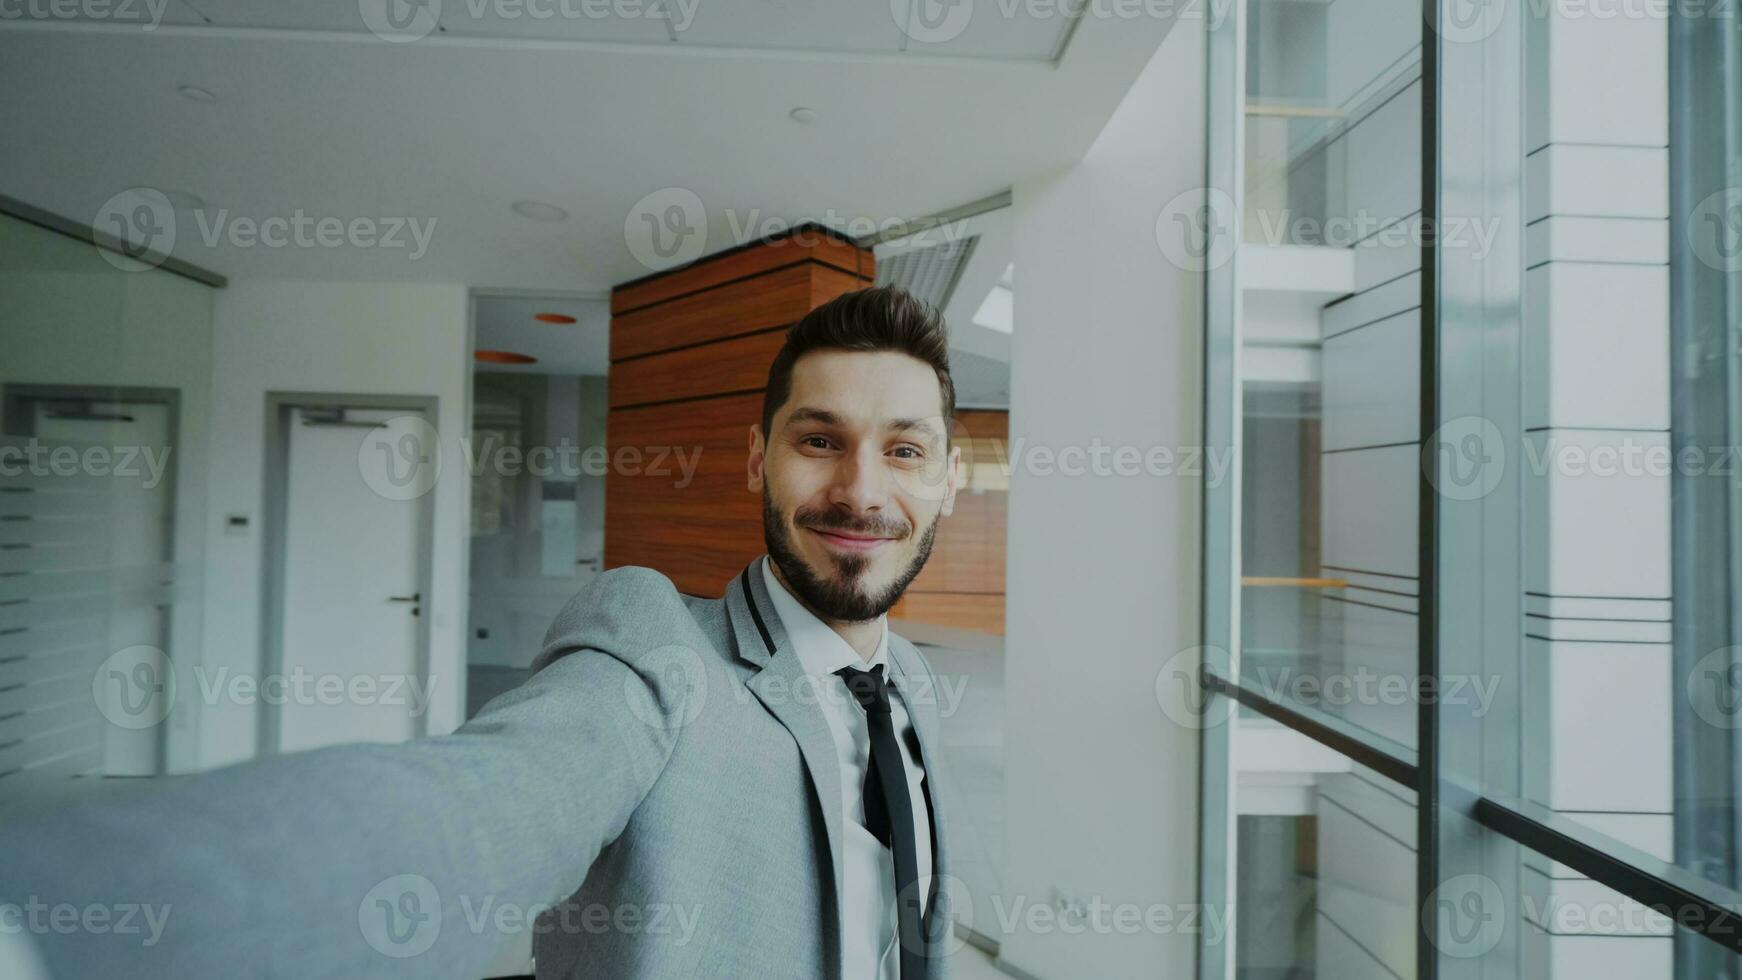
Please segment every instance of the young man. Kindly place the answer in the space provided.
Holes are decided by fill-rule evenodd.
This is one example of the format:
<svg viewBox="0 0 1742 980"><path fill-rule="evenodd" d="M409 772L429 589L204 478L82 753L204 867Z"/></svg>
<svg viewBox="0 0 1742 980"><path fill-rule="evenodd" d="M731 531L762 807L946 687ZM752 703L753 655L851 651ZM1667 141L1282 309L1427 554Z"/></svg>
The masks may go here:
<svg viewBox="0 0 1742 980"><path fill-rule="evenodd" d="M950 933L948 827L938 799L940 737L935 677L915 646L888 631L885 614L922 567L963 477L959 449L949 438L955 403L942 321L905 292L879 288L843 295L795 324L770 371L761 422L749 430L748 488L763 495L767 554L750 562L717 600L681 595L661 573L637 566L610 570L572 599L550 629L529 682L493 701L454 734L400 745L348 745L223 769L123 802L89 804L0 830L0 925L34 942L51 977L479 977L521 930L532 930L538 977L907 980L943 977L942 949ZM154 931L115 929L123 906L144 912ZM52 911L104 909L105 928Z"/></svg>

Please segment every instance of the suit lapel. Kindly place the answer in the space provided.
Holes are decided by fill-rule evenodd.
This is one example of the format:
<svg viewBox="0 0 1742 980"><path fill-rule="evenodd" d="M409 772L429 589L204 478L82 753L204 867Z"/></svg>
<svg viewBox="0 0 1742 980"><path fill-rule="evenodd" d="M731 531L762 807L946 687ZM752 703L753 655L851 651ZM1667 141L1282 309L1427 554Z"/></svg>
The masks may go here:
<svg viewBox="0 0 1742 980"><path fill-rule="evenodd" d="M842 893L844 850L841 776L834 740L814 691L791 642L787 638L763 579L758 557L728 586L726 599L739 657L758 669L745 685L790 732L798 745L825 823L832 874L831 885L837 911L835 949L840 950L839 917L844 906Z"/></svg>

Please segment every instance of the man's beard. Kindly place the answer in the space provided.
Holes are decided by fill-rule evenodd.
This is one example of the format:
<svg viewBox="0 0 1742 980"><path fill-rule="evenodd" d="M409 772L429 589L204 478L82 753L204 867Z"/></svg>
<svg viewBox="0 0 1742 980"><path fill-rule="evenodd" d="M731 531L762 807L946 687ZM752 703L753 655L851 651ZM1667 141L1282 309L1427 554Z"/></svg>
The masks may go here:
<svg viewBox="0 0 1742 980"><path fill-rule="evenodd" d="M765 489L763 511L766 549L786 584L807 607L822 618L842 622L866 622L880 617L892 607L923 567L932 550L937 524L936 517L919 538L917 549L907 568L884 588L867 594L857 583L871 563L870 555L830 552L838 577L825 578L815 573L798 552L784 520ZM860 533L894 534L891 547L901 539L901 526L841 520L837 517L802 510L794 514L795 526Z"/></svg>

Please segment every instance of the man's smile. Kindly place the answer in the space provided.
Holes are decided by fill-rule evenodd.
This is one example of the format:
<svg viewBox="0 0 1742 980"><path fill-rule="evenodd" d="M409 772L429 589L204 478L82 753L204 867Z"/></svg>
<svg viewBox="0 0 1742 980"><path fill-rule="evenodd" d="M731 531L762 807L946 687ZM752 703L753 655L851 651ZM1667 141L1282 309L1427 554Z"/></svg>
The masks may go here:
<svg viewBox="0 0 1742 980"><path fill-rule="evenodd" d="M879 536L854 535L850 533L829 531L815 528L806 528L831 547L839 550L863 553L872 551L895 539Z"/></svg>

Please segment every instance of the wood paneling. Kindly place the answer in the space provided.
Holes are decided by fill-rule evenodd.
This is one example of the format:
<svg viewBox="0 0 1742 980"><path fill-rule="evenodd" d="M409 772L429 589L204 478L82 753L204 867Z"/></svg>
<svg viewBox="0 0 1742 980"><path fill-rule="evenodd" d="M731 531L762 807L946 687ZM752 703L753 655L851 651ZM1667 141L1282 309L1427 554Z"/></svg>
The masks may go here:
<svg viewBox="0 0 1742 980"><path fill-rule="evenodd" d="M940 519L932 555L925 568L909 587L917 591L1001 593L1005 590L1005 538L1008 494L1002 492L958 492L953 513Z"/></svg>
<svg viewBox="0 0 1742 980"><path fill-rule="evenodd" d="M1008 441L1009 419L1008 410L963 409L956 413L955 419L970 437L992 439Z"/></svg>
<svg viewBox="0 0 1742 980"><path fill-rule="evenodd" d="M728 580L764 549L760 497L747 489L747 456L749 428L760 416L762 394L756 393L651 407L614 410L608 415L607 440L614 461L621 447L640 447L644 461L665 448L669 470L678 470L675 450L695 464L687 482L681 472L659 474L613 465L606 482L605 566L642 565L658 569L671 577L681 591L717 597Z"/></svg>
<svg viewBox="0 0 1742 980"><path fill-rule="evenodd" d="M827 234L801 234L791 237L718 255L684 268L643 278L616 288L611 299L613 316L741 279L759 276L788 265L817 262L844 271L869 284L875 273L869 253Z"/></svg>
<svg viewBox="0 0 1742 980"><path fill-rule="evenodd" d="M1006 569L1008 494L1005 490L959 490L952 515L941 518L932 554L924 570L909 587L900 614L892 610L892 615L937 625L1002 634ZM957 414L956 440L972 439L975 453L964 446L963 459L986 465L1008 464L1008 412L965 409Z"/></svg>
<svg viewBox="0 0 1742 980"><path fill-rule="evenodd" d="M1005 609L1005 596L1001 594L974 594L931 592L915 592L910 589L889 613L891 618L940 625L998 635L1004 635Z"/></svg>
<svg viewBox="0 0 1742 980"><path fill-rule="evenodd" d="M764 389L769 366L785 341L787 329L777 328L766 332L629 360L613 365L609 376L610 408L617 408L714 394Z"/></svg>
<svg viewBox="0 0 1742 980"><path fill-rule="evenodd" d="M613 362L682 346L721 340L765 329L791 325L812 308L843 292L865 287L865 283L850 274L815 262L776 269L768 274L686 295L665 303L612 317L610 355Z"/></svg>
<svg viewBox="0 0 1742 980"><path fill-rule="evenodd" d="M786 267L753 279L742 280L612 318L610 352L612 362L678 347L723 339L793 323L810 309L812 263Z"/></svg>

